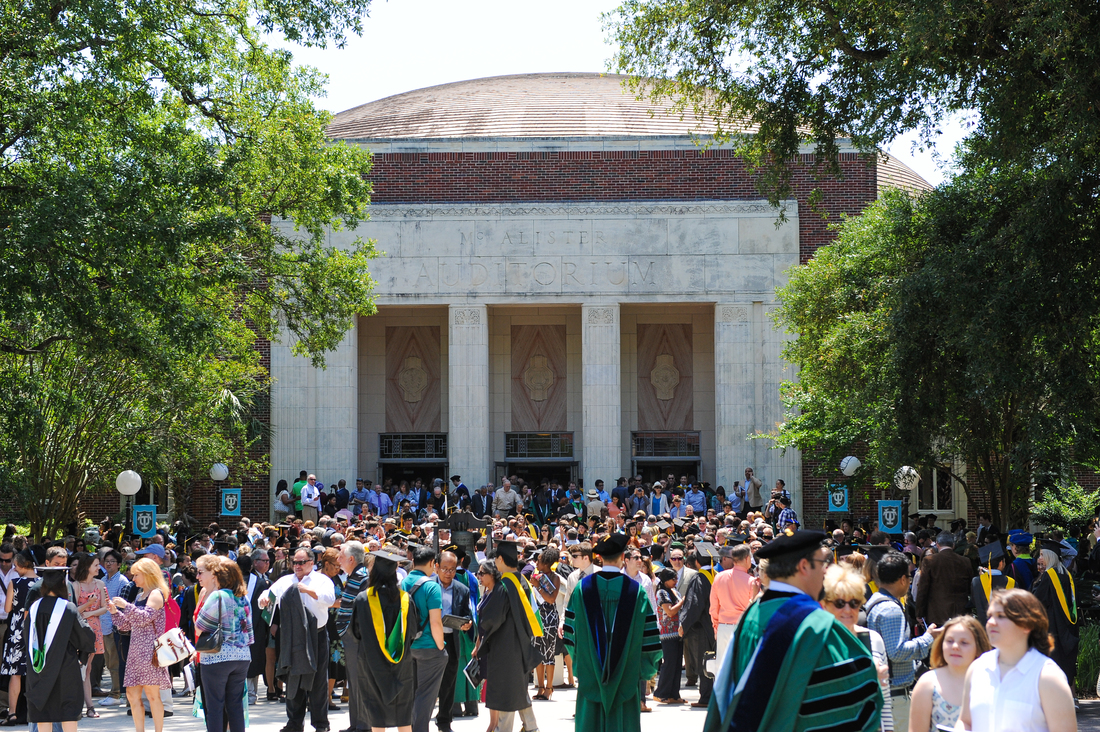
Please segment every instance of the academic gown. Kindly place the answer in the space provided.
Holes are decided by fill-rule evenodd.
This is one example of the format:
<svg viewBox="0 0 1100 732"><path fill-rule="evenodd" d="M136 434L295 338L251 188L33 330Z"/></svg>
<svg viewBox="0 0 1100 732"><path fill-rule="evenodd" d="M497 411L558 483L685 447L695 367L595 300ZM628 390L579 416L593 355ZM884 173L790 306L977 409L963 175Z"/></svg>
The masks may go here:
<svg viewBox="0 0 1100 732"><path fill-rule="evenodd" d="M269 636L269 624L264 620L263 612L258 603L261 597L268 589L272 583L267 577L253 572L250 577L255 577L256 581L251 600L251 615L253 626L255 642L250 647L251 660L247 675L250 678L263 675L266 668L266 660L267 640Z"/></svg>
<svg viewBox="0 0 1100 732"><path fill-rule="evenodd" d="M704 728L704 732L725 732L731 729L776 732L797 732L839 729L868 732L879 729L883 698L869 649L807 595L769 591L745 611L716 678ZM740 677L747 676L746 684L738 691Z"/></svg>
<svg viewBox="0 0 1100 732"><path fill-rule="evenodd" d="M419 627L419 618L415 603L410 601L408 613L408 630L405 635L402 655L397 663L392 663L386 656L377 638L374 615L365 589L355 598L350 630L359 641L357 663L359 693L366 706L372 727L396 727L412 725L416 680L415 665L411 650L415 629ZM400 617L400 604L384 593L379 598L379 606L382 613L385 637L387 638Z"/></svg>
<svg viewBox="0 0 1100 732"><path fill-rule="evenodd" d="M475 617L475 628L469 633L458 632L458 644L457 649L458 669L454 699L454 703L463 704L480 701L480 687L475 687L471 685L463 671L470 662L476 638L476 609L479 601L478 584L471 574L463 569L458 569L455 579L461 582L470 589L470 596L469 605Z"/></svg>
<svg viewBox="0 0 1100 732"><path fill-rule="evenodd" d="M572 594L566 612L563 639L573 659L573 669L579 681L576 705L575 728L578 732L612 731L619 732L638 732L640 728L640 682L655 675L662 654L656 617L647 595L637 582L616 570L596 572L584 578Z"/></svg>
<svg viewBox="0 0 1100 732"><path fill-rule="evenodd" d="M62 599L48 595L35 603L38 607L36 621L40 641L44 644L54 605L59 602L65 604L53 641L46 653L45 662L41 672L36 672L31 663L27 663L27 720L34 723L70 722L80 720L84 709L83 686L79 660L88 658L95 651L95 637L91 629L81 626L75 604ZM31 647L29 615L26 635L28 652Z"/></svg>
<svg viewBox="0 0 1100 732"><path fill-rule="evenodd" d="M487 595L480 608L479 631L482 637L479 658L485 659L484 676L486 683L486 705L489 709L508 712L523 710L532 705L528 690L528 676L540 661L540 656L532 641L534 633L533 627L540 628L536 607L530 599L530 586L521 574L507 573L516 578L529 599L526 607L513 585L503 577L492 592ZM529 620L526 608L531 608L534 614Z"/></svg>
<svg viewBox="0 0 1100 732"><path fill-rule="evenodd" d="M971 580L971 598L974 608L976 617L983 626L987 619L987 614L989 599L986 597L984 588L981 581L981 575ZM1010 578L1002 574L990 575L991 584L990 593L996 590L1006 589Z"/></svg>
<svg viewBox="0 0 1100 732"><path fill-rule="evenodd" d="M1049 630L1055 640L1054 647L1050 655L1066 675L1072 689L1076 672L1079 647L1080 626L1072 621L1078 618L1068 573L1054 573L1061 585L1066 604L1072 618L1067 617L1066 613L1062 608L1049 571L1039 573L1031 590L1046 610L1049 621Z"/></svg>

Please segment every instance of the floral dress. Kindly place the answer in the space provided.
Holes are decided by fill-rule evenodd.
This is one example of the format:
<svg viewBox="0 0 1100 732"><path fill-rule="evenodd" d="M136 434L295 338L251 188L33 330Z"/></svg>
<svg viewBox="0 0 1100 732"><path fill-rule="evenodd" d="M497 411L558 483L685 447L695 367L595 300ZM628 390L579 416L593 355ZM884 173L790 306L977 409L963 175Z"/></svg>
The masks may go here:
<svg viewBox="0 0 1100 732"><path fill-rule="evenodd" d="M103 607L102 600L106 590L93 581L91 590L86 590L82 584L75 585L79 588L76 606L82 606L91 599L92 603L84 612L93 612ZM95 655L104 654L104 643L102 629L98 617L89 618L88 625L95 633Z"/></svg>
<svg viewBox="0 0 1100 732"><path fill-rule="evenodd" d="M37 578L31 575L30 577L18 577L12 581L9 591L14 593L9 627L3 643L3 656L0 660L0 676L25 676L27 671L25 647L24 620L27 597L31 586Z"/></svg>
<svg viewBox="0 0 1100 732"><path fill-rule="evenodd" d="M154 645L157 638L165 632L166 613L163 606L157 610L147 607L147 597L139 600L134 604L128 604L117 614L113 616L115 627L123 631L131 631L131 636L125 671L124 687L141 686L158 686L164 690L172 687L168 669L153 665ZM172 602L172 598L165 598L165 602Z"/></svg>

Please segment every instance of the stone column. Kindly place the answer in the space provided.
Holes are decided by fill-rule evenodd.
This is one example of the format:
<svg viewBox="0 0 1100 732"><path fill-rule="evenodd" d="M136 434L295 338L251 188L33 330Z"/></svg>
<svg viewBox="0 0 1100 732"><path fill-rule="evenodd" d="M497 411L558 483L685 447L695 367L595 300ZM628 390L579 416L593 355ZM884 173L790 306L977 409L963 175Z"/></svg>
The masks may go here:
<svg viewBox="0 0 1100 732"><path fill-rule="evenodd" d="M752 303L734 304L721 303L716 306L714 322L715 396L716 485L725 485L727 493L732 492L734 482L743 480L745 467L753 467L759 475L759 467L754 464L754 445L745 437L754 430L757 397L754 374L756 362L756 349L753 340Z"/></svg>
<svg viewBox="0 0 1100 732"><path fill-rule="evenodd" d="M621 462L621 367L620 344L620 306L616 303L608 305L582 305L582 398L583 406L582 461L584 486L586 490L594 486L597 479L604 480L606 490L610 491L618 477L624 474Z"/></svg>
<svg viewBox="0 0 1100 732"><path fill-rule="evenodd" d="M293 484L302 469L314 473L326 486L336 484L342 477L352 486L358 474L358 325L349 330L335 352L326 354L326 369L315 369L308 358L296 356L290 351L295 340L284 330L281 342L271 344L271 373L273 380L271 398L271 419L274 432L271 449L271 494L280 478ZM273 500L267 500L268 511Z"/></svg>
<svg viewBox="0 0 1100 732"><path fill-rule="evenodd" d="M475 486L487 483L492 474L490 446L489 383L489 336L486 305L449 305L448 374L448 437L449 469L451 474L460 474L467 485Z"/></svg>

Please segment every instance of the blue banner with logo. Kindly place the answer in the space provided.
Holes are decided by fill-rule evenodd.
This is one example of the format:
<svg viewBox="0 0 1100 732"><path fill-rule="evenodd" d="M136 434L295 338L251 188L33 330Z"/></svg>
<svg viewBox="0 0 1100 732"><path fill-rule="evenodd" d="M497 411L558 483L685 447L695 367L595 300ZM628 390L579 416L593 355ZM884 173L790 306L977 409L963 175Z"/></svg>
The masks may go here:
<svg viewBox="0 0 1100 732"><path fill-rule="evenodd" d="M847 484L831 484L828 489L828 512L849 512L849 490Z"/></svg>
<svg viewBox="0 0 1100 732"><path fill-rule="evenodd" d="M134 534L142 538L152 538L156 533L156 523L157 505L134 505L132 513L132 530Z"/></svg>
<svg viewBox="0 0 1100 732"><path fill-rule="evenodd" d="M880 530L888 534L903 534L902 500L878 500L879 516L878 522Z"/></svg>
<svg viewBox="0 0 1100 732"><path fill-rule="evenodd" d="M221 515L226 516L241 516L241 489L238 488L234 489L222 489L221 508Z"/></svg>

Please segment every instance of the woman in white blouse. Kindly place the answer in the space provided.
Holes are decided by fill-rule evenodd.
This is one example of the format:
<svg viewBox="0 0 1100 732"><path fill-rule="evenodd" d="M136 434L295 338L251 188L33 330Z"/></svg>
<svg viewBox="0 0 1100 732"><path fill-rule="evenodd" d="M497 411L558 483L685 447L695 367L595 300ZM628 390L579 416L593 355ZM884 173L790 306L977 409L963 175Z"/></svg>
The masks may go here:
<svg viewBox="0 0 1100 732"><path fill-rule="evenodd" d="M1054 661L1047 656L1052 646L1046 613L1038 599L1027 590L1013 589L993 592L988 609L986 627L994 650L987 652L970 665L965 682L960 719L965 729L975 732L1076 732L1077 728L1073 697L1065 675Z"/></svg>

